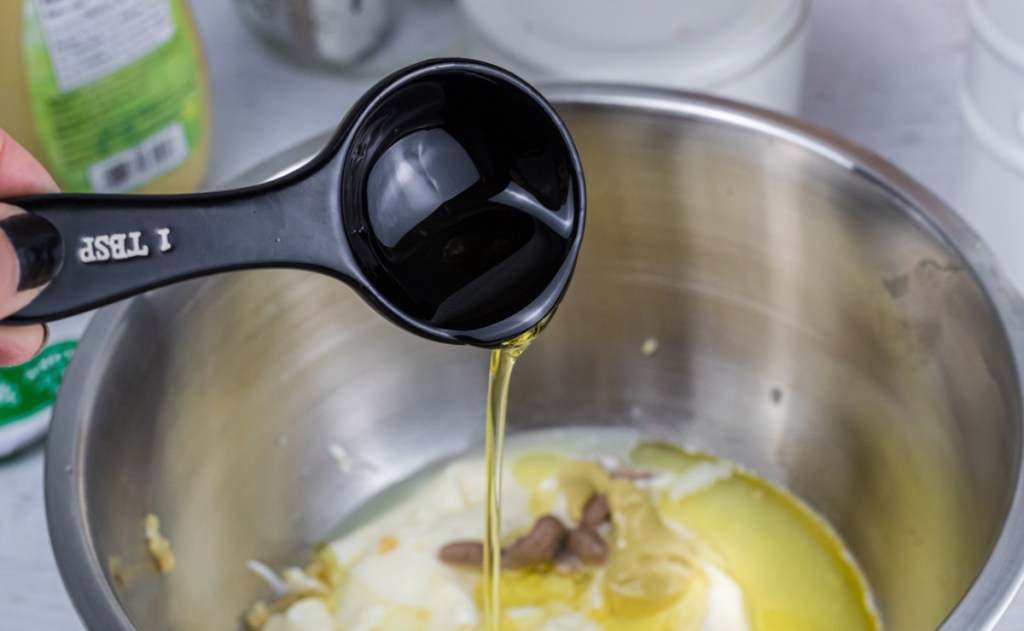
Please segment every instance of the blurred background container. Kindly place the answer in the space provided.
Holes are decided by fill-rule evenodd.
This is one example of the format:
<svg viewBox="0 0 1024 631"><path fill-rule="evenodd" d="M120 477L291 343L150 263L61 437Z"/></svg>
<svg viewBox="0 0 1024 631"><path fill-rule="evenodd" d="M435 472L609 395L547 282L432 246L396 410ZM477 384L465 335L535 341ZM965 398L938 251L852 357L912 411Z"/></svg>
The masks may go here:
<svg viewBox="0 0 1024 631"><path fill-rule="evenodd" d="M1020 0L968 0L968 10L972 36L965 79L960 92L960 107L966 133L954 205L975 227L996 251L1018 286L1024 286L1024 3Z"/></svg>
<svg viewBox="0 0 1024 631"><path fill-rule="evenodd" d="M209 138L209 94L205 61L187 0L119 0L115 2L84 2L77 0L8 0L0 4L0 95L0 125L42 161L65 191L115 193L137 191L152 193L189 192L199 188L205 175Z"/></svg>
<svg viewBox="0 0 1024 631"><path fill-rule="evenodd" d="M677 0L458 0L469 22L468 56L492 61L534 80L562 80L638 84L703 91L791 113L799 112L810 0L690 0L682 3Z"/></svg>
<svg viewBox="0 0 1024 631"><path fill-rule="evenodd" d="M233 0L238 12L249 27L282 54L296 62L356 75L381 76L417 60L437 56L453 55L459 53L462 38L461 19L452 0Z"/></svg>
<svg viewBox="0 0 1024 631"><path fill-rule="evenodd" d="M459 55L486 60L508 68L533 81L573 81L626 83L705 91L791 113L799 111L810 0L558 0L416 0L235 0L235 5L248 26L281 53L297 62L361 76L380 76L410 62L430 56Z"/></svg>
<svg viewBox="0 0 1024 631"><path fill-rule="evenodd" d="M313 0L235 0L236 7L247 24L274 46L300 59L343 66L355 64L375 52L387 38L393 17L390 4L378 1L340 0L333 2Z"/></svg>

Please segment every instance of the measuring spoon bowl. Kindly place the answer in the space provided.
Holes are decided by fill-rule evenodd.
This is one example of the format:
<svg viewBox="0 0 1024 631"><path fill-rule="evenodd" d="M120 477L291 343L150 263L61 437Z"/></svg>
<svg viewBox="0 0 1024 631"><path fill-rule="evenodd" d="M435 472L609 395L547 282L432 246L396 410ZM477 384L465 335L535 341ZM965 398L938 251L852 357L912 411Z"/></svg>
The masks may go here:
<svg viewBox="0 0 1024 631"><path fill-rule="evenodd" d="M451 59L423 62L381 80L354 105L322 152L303 168L261 186L220 192L184 195L54 194L7 200L46 222L29 221L40 228L7 230L16 251L31 251L45 261L49 283L34 302L6 320L10 323L45 322L69 316L160 286L201 275L248 268L291 267L329 274L349 284L379 312L410 331L438 341L496 347L533 327L555 309L569 282L580 247L585 215L585 190L579 157L564 124L539 92L514 75L483 62Z"/></svg>

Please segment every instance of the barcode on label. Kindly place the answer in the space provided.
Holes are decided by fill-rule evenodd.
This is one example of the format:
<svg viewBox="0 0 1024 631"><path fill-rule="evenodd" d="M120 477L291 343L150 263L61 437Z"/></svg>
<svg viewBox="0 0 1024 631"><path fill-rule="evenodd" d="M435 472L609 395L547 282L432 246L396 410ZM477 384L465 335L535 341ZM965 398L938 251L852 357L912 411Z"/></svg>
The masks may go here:
<svg viewBox="0 0 1024 631"><path fill-rule="evenodd" d="M144 185L156 177L180 165L188 157L189 149L183 124L175 123L170 126L152 135L135 147L118 153L100 162L96 163L89 168L89 178L94 192L113 193L126 191Z"/></svg>

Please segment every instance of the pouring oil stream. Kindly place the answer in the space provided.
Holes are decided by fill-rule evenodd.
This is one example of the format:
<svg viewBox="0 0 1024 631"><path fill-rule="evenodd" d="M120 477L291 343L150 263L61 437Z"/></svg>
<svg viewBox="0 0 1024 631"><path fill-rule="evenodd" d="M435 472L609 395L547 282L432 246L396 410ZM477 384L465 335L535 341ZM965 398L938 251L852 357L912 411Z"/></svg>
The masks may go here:
<svg viewBox="0 0 1024 631"><path fill-rule="evenodd" d="M502 481L508 393L511 376L515 363L549 321L551 313L538 324L500 348L491 351L487 403L486 438L486 473L487 477L483 572L482 577L482 595L484 624L485 631L500 631L501 625L501 511Z"/></svg>

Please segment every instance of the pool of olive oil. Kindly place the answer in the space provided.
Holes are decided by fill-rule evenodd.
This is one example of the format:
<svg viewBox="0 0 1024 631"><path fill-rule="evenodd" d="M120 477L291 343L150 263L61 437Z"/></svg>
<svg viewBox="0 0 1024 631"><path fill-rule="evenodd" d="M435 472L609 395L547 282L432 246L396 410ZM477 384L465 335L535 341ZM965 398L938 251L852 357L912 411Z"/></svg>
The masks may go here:
<svg viewBox="0 0 1024 631"><path fill-rule="evenodd" d="M476 451L431 465L376 495L343 523L337 538L317 552L305 572L328 587L325 593L303 594L306 612L312 607L342 625L366 628L366 620L376 620L374 629L478 631L533 631L540 628L580 628L619 631L729 630L770 631L882 631L883 627L865 577L839 536L825 520L795 496L733 463L649 438L632 428L570 427L520 432L504 441L501 433L509 375L521 349L495 353L491 367L493 433L489 436L488 459ZM607 536L614 538L616 522L649 541L671 531L687 537L693 578L674 602L650 608L662 592L657 551L629 554L616 560L614 555L637 548L616 547L605 566L563 570L544 565L525 569L500 571L499 497L504 493L506 537L523 531L545 514L571 522L569 479L597 464L637 474L633 485L648 501L620 505ZM491 562L486 578L477 567L453 567L438 573L434 551L455 540L479 539L479 515L486 512ZM292 593L279 602L255 606L247 616L262 613L262 621L250 628L263 629L268 618L280 619L298 603ZM667 529L635 519L651 507ZM639 591L618 579L638 576ZM486 487L479 473L486 467L490 478ZM314 629L318 626L279 626L273 628Z"/></svg>

